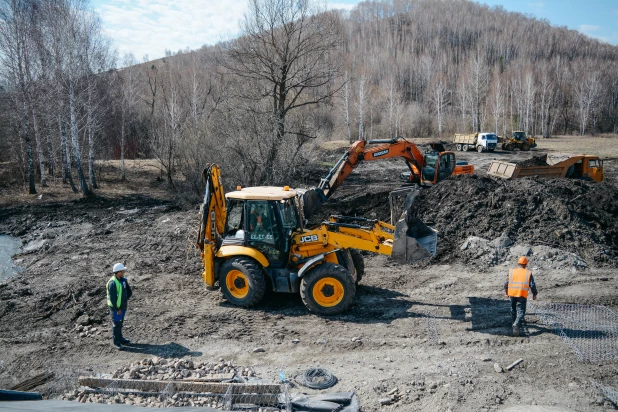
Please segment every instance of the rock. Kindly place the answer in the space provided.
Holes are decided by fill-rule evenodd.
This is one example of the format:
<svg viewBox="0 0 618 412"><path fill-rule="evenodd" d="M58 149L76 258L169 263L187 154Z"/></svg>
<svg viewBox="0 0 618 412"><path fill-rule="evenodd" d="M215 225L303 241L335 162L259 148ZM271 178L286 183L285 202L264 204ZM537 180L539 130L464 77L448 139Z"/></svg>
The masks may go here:
<svg viewBox="0 0 618 412"><path fill-rule="evenodd" d="M88 315L86 314L82 314L76 321L76 323L80 325L85 326L89 325L91 321Z"/></svg>
<svg viewBox="0 0 618 412"><path fill-rule="evenodd" d="M522 256L528 256L530 255L532 251L530 247L522 245L516 245L512 247L511 246L510 252L511 256L517 257Z"/></svg>
<svg viewBox="0 0 618 412"><path fill-rule="evenodd" d="M254 348L252 352L255 353L260 353L265 352L265 349L261 347L258 347Z"/></svg>
<svg viewBox="0 0 618 412"><path fill-rule="evenodd" d="M400 390L396 387L392 389L388 392L387 391L387 395L393 395L399 391Z"/></svg>
<svg viewBox="0 0 618 412"><path fill-rule="evenodd" d="M489 240L482 238L474 236L469 236L464 242L460 248L463 251L469 249L484 248L488 245L489 241Z"/></svg>
<svg viewBox="0 0 618 412"><path fill-rule="evenodd" d="M379 399L380 406L381 405L389 405L393 403L393 399L390 397L386 398L383 398Z"/></svg>
<svg viewBox="0 0 618 412"><path fill-rule="evenodd" d="M506 248L512 245L513 243L511 239L505 234L503 233L501 236L493 240L489 243L490 246L496 248Z"/></svg>
<svg viewBox="0 0 618 412"><path fill-rule="evenodd" d="M497 373L501 373L503 372L503 368L497 363L494 363L494 369Z"/></svg>
<svg viewBox="0 0 618 412"><path fill-rule="evenodd" d="M292 341L293 344L298 344L300 341L300 339L295 339L293 340Z"/></svg>

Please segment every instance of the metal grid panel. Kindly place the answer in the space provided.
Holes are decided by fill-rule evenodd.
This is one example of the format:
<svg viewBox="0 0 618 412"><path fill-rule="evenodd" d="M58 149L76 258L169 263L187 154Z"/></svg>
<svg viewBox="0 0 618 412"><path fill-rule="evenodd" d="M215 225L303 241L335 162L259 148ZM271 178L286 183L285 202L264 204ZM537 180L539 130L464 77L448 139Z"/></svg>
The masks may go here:
<svg viewBox="0 0 618 412"><path fill-rule="evenodd" d="M562 337L566 344L570 346L580 361L587 362L612 361L618 360L618 315L603 305L586 305L551 303L547 304L541 304L531 301L530 310L539 317L541 323L554 329L557 334Z"/></svg>

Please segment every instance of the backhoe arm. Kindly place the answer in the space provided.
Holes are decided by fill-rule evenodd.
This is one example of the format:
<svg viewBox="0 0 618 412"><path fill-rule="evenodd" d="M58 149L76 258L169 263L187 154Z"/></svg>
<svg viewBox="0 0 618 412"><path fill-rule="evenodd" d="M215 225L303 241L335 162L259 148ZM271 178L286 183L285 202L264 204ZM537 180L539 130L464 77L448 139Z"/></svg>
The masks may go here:
<svg viewBox="0 0 618 412"><path fill-rule="evenodd" d="M214 258L217 246L216 241L218 237L224 232L227 212L226 209L224 189L221 180L220 167L215 164L209 164L204 170L202 175L205 186L205 191L203 203L201 208L200 227L198 232L197 245L198 249L200 249L204 267L203 278L208 287L214 287L215 280L214 267Z"/></svg>

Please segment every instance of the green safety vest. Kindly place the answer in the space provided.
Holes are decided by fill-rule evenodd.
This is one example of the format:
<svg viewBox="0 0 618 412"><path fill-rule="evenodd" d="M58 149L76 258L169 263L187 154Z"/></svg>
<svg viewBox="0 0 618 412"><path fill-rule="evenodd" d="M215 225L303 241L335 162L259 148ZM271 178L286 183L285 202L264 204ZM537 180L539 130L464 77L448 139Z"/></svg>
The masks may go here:
<svg viewBox="0 0 618 412"><path fill-rule="evenodd" d="M109 306L113 308L114 306L111 300L111 298L109 292L109 288L110 282L114 281L116 286L117 297L116 308L120 308L120 307L122 300L122 286L121 282L117 279L115 275L107 282L106 286L107 300L108 307Z"/></svg>

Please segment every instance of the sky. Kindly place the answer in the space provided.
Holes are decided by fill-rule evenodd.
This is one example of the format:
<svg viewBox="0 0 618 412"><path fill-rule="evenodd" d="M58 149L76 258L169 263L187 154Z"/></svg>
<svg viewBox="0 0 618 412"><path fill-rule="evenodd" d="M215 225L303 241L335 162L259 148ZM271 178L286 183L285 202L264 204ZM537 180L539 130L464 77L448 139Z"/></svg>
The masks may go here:
<svg viewBox="0 0 618 412"><path fill-rule="evenodd" d="M247 9L247 0L92 0L92 4L101 18L106 34L111 37L121 57L132 52L138 61L156 59L164 56L167 49L175 52L189 48L195 49L235 37L238 32L238 22ZM547 19L552 25L563 26L580 31L587 35L618 46L618 0L481 0L478 2L492 6L500 6L509 11L516 11L538 18ZM351 9L361 0L326 0L328 7L338 9Z"/></svg>

